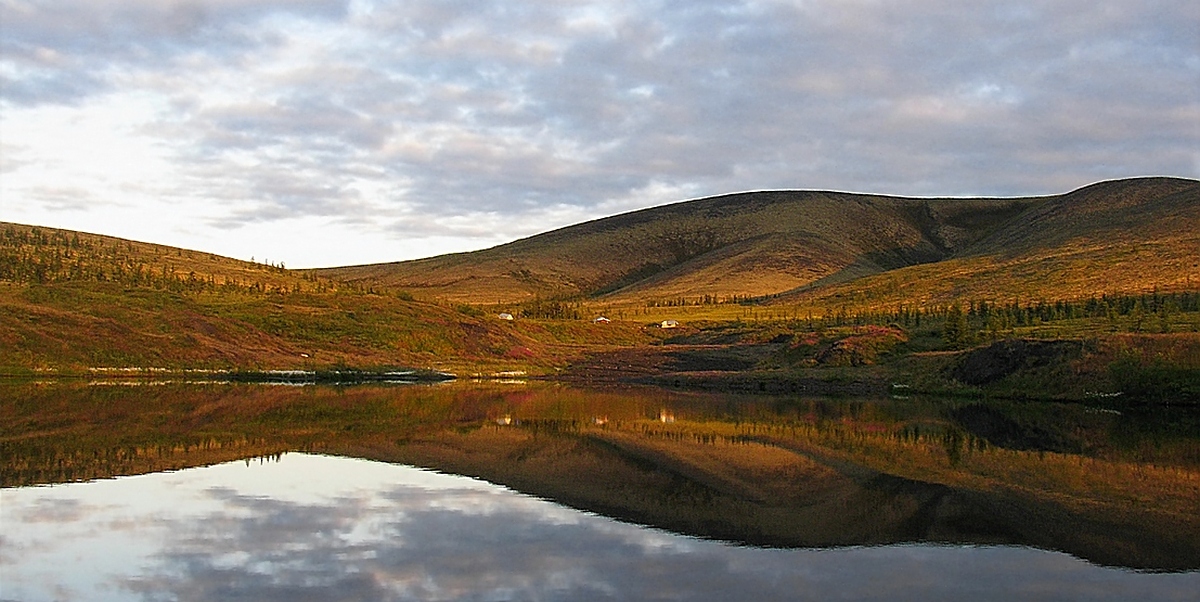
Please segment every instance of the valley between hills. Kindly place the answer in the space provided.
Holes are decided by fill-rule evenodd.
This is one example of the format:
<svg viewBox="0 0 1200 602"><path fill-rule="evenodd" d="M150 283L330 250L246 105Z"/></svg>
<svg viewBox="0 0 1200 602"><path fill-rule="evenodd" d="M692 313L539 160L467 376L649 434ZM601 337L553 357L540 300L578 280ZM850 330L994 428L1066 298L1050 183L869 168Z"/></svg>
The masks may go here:
<svg viewBox="0 0 1200 602"><path fill-rule="evenodd" d="M282 370L374 372L413 368L462 376L546 378L605 385L636 383L699 389L860 395L917 392L1125 403L1200 403L1200 181L1161 177L1100 182L1065 194L1022 198L908 198L819 191L774 191L726 195L667 205L579 224L485 250L403 262L296 271L189 250L31 225L0 223L0 373L16 377L150 377L163 373L234 374Z"/></svg>

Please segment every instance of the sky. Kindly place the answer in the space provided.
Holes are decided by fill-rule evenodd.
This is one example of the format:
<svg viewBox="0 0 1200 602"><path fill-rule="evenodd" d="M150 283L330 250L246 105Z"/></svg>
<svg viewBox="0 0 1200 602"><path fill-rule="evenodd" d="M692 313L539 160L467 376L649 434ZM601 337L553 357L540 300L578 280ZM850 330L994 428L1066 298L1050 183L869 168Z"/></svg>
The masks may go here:
<svg viewBox="0 0 1200 602"><path fill-rule="evenodd" d="M582 221L681 200L745 190L824 189L915 196L1009 196L1062 193L1100 180L1147 175L1200 177L1200 4L1192 0L975 0L766 0L748 1L432 0L0 0L0 220L87 231L302 268L394 261L484 248Z"/></svg>

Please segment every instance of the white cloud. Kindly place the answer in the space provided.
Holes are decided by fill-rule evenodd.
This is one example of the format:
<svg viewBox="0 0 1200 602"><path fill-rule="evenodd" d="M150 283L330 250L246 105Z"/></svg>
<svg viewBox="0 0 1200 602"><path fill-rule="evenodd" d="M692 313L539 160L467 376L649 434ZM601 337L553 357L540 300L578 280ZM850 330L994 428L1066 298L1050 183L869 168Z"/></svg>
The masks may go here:
<svg viewBox="0 0 1200 602"><path fill-rule="evenodd" d="M67 227L110 221L97 215L125 205L144 218L107 233L231 254L255 244L293 265L328 265L288 233L301 222L318 238L353 237L372 243L340 256L349 262L383 261L485 246L583 219L702 195L763 188L828 188L902 194L1004 195L1058 192L1099 179L1147 174L1200 176L1193 149L1199 146L1200 10L1191 2L990 2L967 7L951 2L548 2L504 3L236 0L209 2L131 0L32 2L10 0L0 6L0 145L0 219Z"/></svg>

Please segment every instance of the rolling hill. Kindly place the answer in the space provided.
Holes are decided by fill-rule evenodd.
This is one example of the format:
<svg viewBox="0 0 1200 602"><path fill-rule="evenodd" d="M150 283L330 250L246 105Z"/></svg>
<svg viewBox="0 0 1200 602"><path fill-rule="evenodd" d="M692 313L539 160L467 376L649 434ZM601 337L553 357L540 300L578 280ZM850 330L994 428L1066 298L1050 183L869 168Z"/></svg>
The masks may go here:
<svg viewBox="0 0 1200 602"><path fill-rule="evenodd" d="M782 191L741 193L676 203L579 224L484 250L411 261L316 270L312 274L366 286L401 288L421 296L471 303L514 303L536 298L593 298L616 304L661 299L719 299L774 296L785 303L846 303L946 302L967 297L1024 295L1056 297L1196 287L1200 280L1196 259L1200 235L1200 181L1174 178L1139 178L1098 183L1066 194L1020 198L909 198L820 191Z"/></svg>
<svg viewBox="0 0 1200 602"><path fill-rule="evenodd" d="M1073 299L1096 295L1200 290L1200 181L1172 178L1141 178L1098 183L1060 196L999 199L918 199L831 192L780 191L736 194L678 203L587 222L482 251L396 263L313 270L289 270L200 252L50 228L0 223L0 373L119 367L259 369L402 365L477 370L516 364L550 370L598 348L646 344L659 338L634 319L597 327L575 302L587 300L618 311L618 319L646 314L619 310L666 300L744 301L783 304L793 317L807 304L810 316L848 308L945 307L952 302ZM528 303L524 315L572 319L501 321L468 304L518 303L538 298L571 310L560 315L540 314Z"/></svg>
<svg viewBox="0 0 1200 602"><path fill-rule="evenodd" d="M1151 291L1183 291L1200 289L1200 181L1167 178L1146 178L1098 183L1064 195L1047 198L945 260L931 265L916 265L819 289L811 288L788 292L774 302L821 304L847 300L872 306L943 304L966 299L1013 300L1079 298L1103 294L1136 294Z"/></svg>
<svg viewBox="0 0 1200 602"><path fill-rule="evenodd" d="M415 300L405 295L384 294L284 268L221 257L207 253L64 230L0 222L0 374L52 371L83 372L96 368L207 369L320 369L339 366L405 366L445 368L484 365L513 356L554 355L545 348L556 344L556 335L533 323L501 324L466 308ZM608 329L605 336L622 337L621 329Z"/></svg>

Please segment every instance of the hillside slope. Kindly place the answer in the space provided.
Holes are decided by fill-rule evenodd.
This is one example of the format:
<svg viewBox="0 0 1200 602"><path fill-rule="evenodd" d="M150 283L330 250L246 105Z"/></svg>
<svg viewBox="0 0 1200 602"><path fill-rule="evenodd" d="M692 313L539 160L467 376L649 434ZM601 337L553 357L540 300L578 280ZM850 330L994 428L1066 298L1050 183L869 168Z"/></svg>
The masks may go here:
<svg viewBox="0 0 1200 602"><path fill-rule="evenodd" d="M659 300L769 296L771 302L825 310L935 306L971 300L1002 302L1200 289L1200 181L1172 178L1141 178L1095 184L1064 195L1019 199L912 199L825 192L746 193L679 203L580 224L483 251L399 263L304 271L240 261L200 252L47 228L0 223L0 371L53 367L79 370L94 367L316 368L340 364L436 366L520 362L556 365L585 345L637 344L647 337L634 320L597 328L588 322L544 324L532 319L506 323L455 302L517 302L535 297L588 296L618 307Z"/></svg>
<svg viewBox="0 0 1200 602"><path fill-rule="evenodd" d="M1177 291L1200 289L1200 181L1170 178L1143 178L1099 183L1045 200L938 264L913 266L826 287L795 290L776 299L775 303L824 305L846 303L858 306L879 306L945 304L968 299L1002 301L1039 299L1065 299L1104 294L1136 294L1152 290Z"/></svg>
<svg viewBox="0 0 1200 602"><path fill-rule="evenodd" d="M912 199L831 192L780 191L733 194L668 205L580 224L481 251L413 261L317 270L315 274L366 285L404 288L420 295L477 303L517 302L534 297L602 296L613 301L650 298L760 296L785 291L820 280L863 276L901 267L939 261L977 241L1045 199Z"/></svg>
<svg viewBox="0 0 1200 602"><path fill-rule="evenodd" d="M47 370L78 372L96 368L317 369L346 364L360 367L381 366L451 367L502 361L516 350L524 357L543 351L555 339L535 324L503 324L452 307L359 289L309 274L193 251L90 234L0 222L0 374Z"/></svg>
<svg viewBox="0 0 1200 602"><path fill-rule="evenodd" d="M847 297L873 302L938 301L1014 286L1012 294L1049 296L1192 286L1197 241L1200 181L1171 178L1138 178L1100 183L1065 194L1043 197L979 199L920 199L831 192L780 191L735 194L677 203L584 223L485 250L412 261L317 270L313 273L367 286L403 288L423 296L475 303L519 302L534 297L589 296L611 302L783 295L786 301L841 301Z"/></svg>

